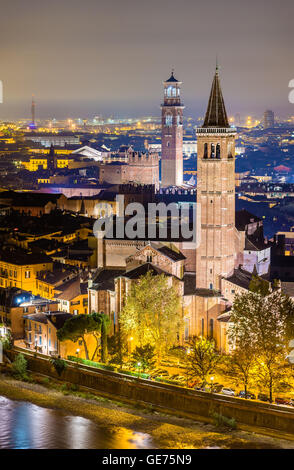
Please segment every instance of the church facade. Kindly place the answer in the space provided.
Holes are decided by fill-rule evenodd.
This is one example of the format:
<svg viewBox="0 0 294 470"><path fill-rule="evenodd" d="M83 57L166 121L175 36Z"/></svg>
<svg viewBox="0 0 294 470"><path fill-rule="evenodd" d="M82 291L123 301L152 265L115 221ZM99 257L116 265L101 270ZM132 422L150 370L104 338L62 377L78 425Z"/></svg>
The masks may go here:
<svg viewBox="0 0 294 470"><path fill-rule="evenodd" d="M213 338L220 351L228 352L228 343L226 333L229 322L229 311L236 293L248 290L252 274L266 275L270 260L270 250L264 242L262 221L246 211L235 211L235 129L230 127L221 88L218 68L216 67L203 126L197 129L197 142L198 146L197 161L198 180L197 185L197 201L201 211L200 226L201 238L198 248L178 240L126 239L103 238L98 241L98 273L89 283L89 312L102 310L109 315L112 320L114 331L118 326L118 318L131 283L150 270L155 275L164 273L181 295L184 332L180 339L182 343L192 336L202 336ZM165 83L165 99L162 108L162 186L179 186L183 180L179 169L182 165L182 125L183 107L180 100L180 84L173 75ZM196 262L191 264L191 254Z"/></svg>

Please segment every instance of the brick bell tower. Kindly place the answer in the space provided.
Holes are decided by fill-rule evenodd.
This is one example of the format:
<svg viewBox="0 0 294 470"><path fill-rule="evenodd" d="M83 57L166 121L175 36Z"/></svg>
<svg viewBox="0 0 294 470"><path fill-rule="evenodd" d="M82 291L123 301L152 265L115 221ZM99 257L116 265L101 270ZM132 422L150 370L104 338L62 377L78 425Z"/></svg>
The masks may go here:
<svg viewBox="0 0 294 470"><path fill-rule="evenodd" d="M228 120L220 84L218 67L217 65L203 126L197 130L197 201L201 206L201 236L200 245L196 252L196 287L209 289L220 290L220 278L233 272L235 260L235 137L236 131L230 127Z"/></svg>
<svg viewBox="0 0 294 470"><path fill-rule="evenodd" d="M174 186L180 186L183 182L183 111L184 107L181 102L180 95L180 90L181 82L176 79L172 70L170 78L164 82L164 102L161 106L162 112L162 141L161 164L161 187Z"/></svg>

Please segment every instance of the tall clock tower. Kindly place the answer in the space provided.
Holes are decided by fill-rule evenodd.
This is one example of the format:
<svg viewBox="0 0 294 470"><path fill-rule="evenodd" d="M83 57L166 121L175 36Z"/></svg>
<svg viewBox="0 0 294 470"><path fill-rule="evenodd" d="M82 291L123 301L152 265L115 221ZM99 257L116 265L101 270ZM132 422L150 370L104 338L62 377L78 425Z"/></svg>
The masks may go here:
<svg viewBox="0 0 294 470"><path fill-rule="evenodd" d="M197 201L201 207L201 236L200 245L196 252L196 288L220 290L220 280L222 276L228 276L233 272L235 263L235 139L236 131L230 127L228 120L220 84L218 67L216 67L209 100L203 126L197 129Z"/></svg>
<svg viewBox="0 0 294 470"><path fill-rule="evenodd" d="M183 182L183 111L184 107L181 102L180 95L180 87L182 82L178 81L174 76L173 71L170 78L164 82L164 101L161 106L162 112L162 136L161 169L161 187L174 186L180 186Z"/></svg>

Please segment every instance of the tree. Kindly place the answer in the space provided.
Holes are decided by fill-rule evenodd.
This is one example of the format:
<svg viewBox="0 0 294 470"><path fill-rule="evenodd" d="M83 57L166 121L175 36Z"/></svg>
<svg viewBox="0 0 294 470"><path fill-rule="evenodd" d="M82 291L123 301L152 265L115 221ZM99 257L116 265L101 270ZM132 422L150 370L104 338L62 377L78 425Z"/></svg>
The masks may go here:
<svg viewBox="0 0 294 470"><path fill-rule="evenodd" d="M95 336L97 342L96 349L93 355L93 359L99 347L99 342L98 338L101 339L101 362L106 363L108 358L108 335L110 323L110 320L108 316L103 313L104 312L98 313L95 312L91 314L91 315L95 322L96 322L99 327L100 338L96 333Z"/></svg>
<svg viewBox="0 0 294 470"><path fill-rule="evenodd" d="M133 336L139 346L143 346L147 344L154 346L158 362L160 362L163 352L173 345L177 343L182 326L182 318L180 306L180 297L175 287L168 287L168 278L164 275L158 275L154 276L150 271L145 275L140 277L138 281L132 283L129 293L126 298L124 307L120 314L120 325L126 340L129 335Z"/></svg>
<svg viewBox="0 0 294 470"><path fill-rule="evenodd" d="M128 352L127 346L126 342L122 342L121 339L121 332L117 331L114 335L108 338L108 347L109 353L111 357L111 363L118 364L122 367L124 363L124 356L126 356Z"/></svg>
<svg viewBox="0 0 294 470"><path fill-rule="evenodd" d="M251 280L249 284L249 290L252 292L257 293L263 296L264 297L270 294L271 292L271 287L269 282L263 279L257 275L253 275Z"/></svg>
<svg viewBox="0 0 294 470"><path fill-rule="evenodd" d="M101 361L105 363L107 362L108 358L108 335L110 323L110 321L109 317L102 312L101 315L101 321L102 319L101 328Z"/></svg>
<svg viewBox="0 0 294 470"><path fill-rule="evenodd" d="M269 378L266 382L270 398L272 402L272 394L275 387L280 378L280 374L276 373L278 360L281 368L284 365L288 343L294 332L294 305L293 301L279 290L267 293L263 288L253 292L249 292L237 295L234 300L230 321L232 325L229 330L229 336L232 346L240 351L242 348L247 354L254 355L258 365L264 362L267 372ZM265 367L260 368L264 377Z"/></svg>
<svg viewBox="0 0 294 470"><path fill-rule="evenodd" d="M51 363L55 369L59 377L60 377L65 370L67 366L66 362L63 359L59 358L55 358L50 360Z"/></svg>
<svg viewBox="0 0 294 470"><path fill-rule="evenodd" d="M0 340L2 343L3 350L4 354L7 350L10 350L13 345L13 340L12 335L10 330L8 330L5 336L0 338Z"/></svg>
<svg viewBox="0 0 294 470"><path fill-rule="evenodd" d="M217 366L221 360L221 356L217 352L215 346L214 341L201 337L193 337L188 343L188 348L185 355L185 359L187 376L191 379L200 378L203 388L207 383L207 377L215 372Z"/></svg>
<svg viewBox="0 0 294 470"><path fill-rule="evenodd" d="M26 378L27 374L27 361L24 356L23 354L19 353L12 364L12 369L15 375L20 378Z"/></svg>
<svg viewBox="0 0 294 470"><path fill-rule="evenodd" d="M282 351L274 354L269 354L266 356L259 356L256 361L255 376L255 380L260 389L264 390L266 388L269 392L269 398L271 403L273 400L273 392L279 391L281 381L287 381L286 369L284 364L285 360L285 357Z"/></svg>
<svg viewBox="0 0 294 470"><path fill-rule="evenodd" d="M84 346L86 359L89 360L89 354L88 347L86 341L86 335L97 332L99 330L100 326L92 315L87 315L82 314L78 315L74 315L66 321L61 329L57 331L57 336L60 341L69 340L76 342L80 339L82 341Z"/></svg>
<svg viewBox="0 0 294 470"><path fill-rule="evenodd" d="M132 355L131 362L133 366L137 366L139 362L140 368L144 371L147 369L152 369L154 366L156 361L155 360L154 348L151 344L147 344L141 347L137 345Z"/></svg>
<svg viewBox="0 0 294 470"><path fill-rule="evenodd" d="M231 354L223 358L224 371L237 385L242 384L245 392L245 396L247 396L247 392L254 374L254 367L256 358L255 355L255 350L252 348L247 348L239 343L237 348L234 349Z"/></svg>

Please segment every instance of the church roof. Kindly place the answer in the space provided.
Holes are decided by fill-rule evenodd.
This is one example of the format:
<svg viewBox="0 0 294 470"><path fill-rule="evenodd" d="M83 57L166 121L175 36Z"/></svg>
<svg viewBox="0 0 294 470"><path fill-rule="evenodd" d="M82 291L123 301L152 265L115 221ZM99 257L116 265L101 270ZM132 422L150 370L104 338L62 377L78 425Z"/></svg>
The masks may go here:
<svg viewBox="0 0 294 470"><path fill-rule="evenodd" d="M146 263L142 265L141 265L122 274L123 277L126 277L130 279L138 279L138 278L147 274L147 272L152 272L150 273L154 276L163 274L167 276L171 276L171 274L150 263Z"/></svg>
<svg viewBox="0 0 294 470"><path fill-rule="evenodd" d="M215 75L213 81L210 95L207 109L204 121L203 128L215 127L224 128L230 128L229 124L226 111L219 79L218 67L216 67Z"/></svg>

